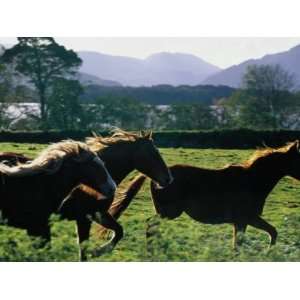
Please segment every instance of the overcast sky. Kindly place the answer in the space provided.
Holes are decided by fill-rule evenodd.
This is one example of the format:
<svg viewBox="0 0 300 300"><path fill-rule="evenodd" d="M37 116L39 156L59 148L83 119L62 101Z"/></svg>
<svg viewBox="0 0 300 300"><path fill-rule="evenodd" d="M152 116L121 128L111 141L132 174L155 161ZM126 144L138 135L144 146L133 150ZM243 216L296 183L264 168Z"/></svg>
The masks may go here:
<svg viewBox="0 0 300 300"><path fill-rule="evenodd" d="M162 38L128 38L124 37L120 38L93 38L81 37L73 38L55 38L57 42L75 50L84 50L95 51L107 54L127 56L139 58L144 58L154 53L161 52L177 52L194 54L209 62L222 68L225 68L251 58L259 58L265 55L285 51L299 44L300 44L300 38L233 38L217 37L209 38ZM16 38L0 38L0 44L12 44L16 43Z"/></svg>

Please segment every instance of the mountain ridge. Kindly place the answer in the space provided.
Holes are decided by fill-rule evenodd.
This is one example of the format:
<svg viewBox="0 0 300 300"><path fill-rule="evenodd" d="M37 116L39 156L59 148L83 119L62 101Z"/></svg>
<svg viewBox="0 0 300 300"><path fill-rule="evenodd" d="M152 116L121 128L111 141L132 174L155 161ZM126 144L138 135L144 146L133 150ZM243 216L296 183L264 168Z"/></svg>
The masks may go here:
<svg viewBox="0 0 300 300"><path fill-rule="evenodd" d="M214 73L219 72L220 68L204 61L203 59L191 54L163 52L153 54L143 59L134 58L125 56L110 55L92 51L79 51L78 54L83 61L80 71L102 78L119 82L123 85L128 86L149 86L163 84L168 84L176 86L181 85L195 85L199 84L208 76Z"/></svg>
<svg viewBox="0 0 300 300"><path fill-rule="evenodd" d="M236 88L240 87L243 75L249 65L255 64L259 65L268 64L274 65L277 64L281 65L284 69L290 73L294 74L296 86L300 88L300 45L296 45L298 46L293 47L288 50L272 54L267 54L260 58L254 59L249 59L239 64L234 65L227 68L223 70L218 73L208 77L208 78L201 82L201 84L209 84L217 86L220 85L225 85Z"/></svg>

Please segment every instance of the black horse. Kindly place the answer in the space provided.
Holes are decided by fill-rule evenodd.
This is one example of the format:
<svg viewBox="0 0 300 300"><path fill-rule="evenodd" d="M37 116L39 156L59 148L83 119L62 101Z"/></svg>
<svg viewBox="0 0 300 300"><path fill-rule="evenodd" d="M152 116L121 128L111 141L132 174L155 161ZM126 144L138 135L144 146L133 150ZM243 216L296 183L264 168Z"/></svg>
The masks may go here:
<svg viewBox="0 0 300 300"><path fill-rule="evenodd" d="M153 142L151 132L147 133L141 132L138 134L116 129L113 135L108 137L104 137L97 136L87 139L87 144L92 150L96 151L98 155L104 162L109 172L117 185L131 172L136 169L151 178L158 186L163 187L171 183L172 177L165 163ZM87 217L87 210L91 209L97 212L98 218L96 222L108 229L113 231L113 236L110 241L98 249L94 250L94 255L98 256L113 249L123 236L123 228L108 211L114 199L103 199L97 202L97 195L85 188L79 187L71 193L66 201L61 213L69 218L77 221L77 226L79 238L79 242L81 243L89 239L91 224L91 219ZM81 253L82 260L87 259L83 249Z"/></svg>
<svg viewBox="0 0 300 300"><path fill-rule="evenodd" d="M12 167L10 167L4 164L0 164L0 209L2 213L2 217L6 220L6 225L26 229L29 235L33 236L40 237L46 242L50 241L50 233L49 218L51 214L56 212L62 204L67 195L79 184L83 184L97 191L102 198L113 198L116 186L100 158L83 143L72 141L64 141L50 146L41 153L37 158L30 162ZM91 211L91 218L95 217Z"/></svg>
<svg viewBox="0 0 300 300"><path fill-rule="evenodd" d="M87 139L87 144L92 150L97 152L98 156L104 161L106 167L116 184L119 185L127 175L135 169L150 177L158 185L162 187L166 186L171 183L172 177L165 163L153 142L151 132L140 132L139 134L116 129L112 135L107 137L95 136ZM82 185L72 191L72 192L63 202L59 211L62 217L71 220L76 220L77 226L77 230L80 244L89 239L92 220L114 232L113 238L105 245L98 249L94 250L94 256L100 255L104 252L112 250L120 239L123 237L123 228L111 215L108 211L114 199L108 198L99 200L99 195L92 190ZM20 154L13 154L10 159L6 155L6 162L13 164L15 161L15 157ZM80 246L80 252L81 260L86 260L86 255ZM92 219L88 216L92 215L97 217ZM121 196L123 194L117 193Z"/></svg>

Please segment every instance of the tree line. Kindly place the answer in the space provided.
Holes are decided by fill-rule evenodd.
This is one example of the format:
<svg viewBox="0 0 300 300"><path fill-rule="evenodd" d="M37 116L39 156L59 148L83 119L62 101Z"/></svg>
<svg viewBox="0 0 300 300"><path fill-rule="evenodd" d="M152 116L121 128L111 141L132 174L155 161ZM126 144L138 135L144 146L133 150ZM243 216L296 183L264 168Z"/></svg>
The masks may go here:
<svg viewBox="0 0 300 300"><path fill-rule="evenodd" d="M116 126L132 130L143 128L154 128L158 130L187 130L231 128L268 129L299 129L300 95L295 86L295 78L279 65L255 65L249 66L242 80L241 88L236 90L228 87L219 87L203 86L189 87L185 86L175 87L164 85L153 87L141 87L137 88L123 87L82 86L76 76L82 61L73 50L69 50L58 44L52 37L27 37L18 39L18 43L10 49L3 49L0 59L0 128L5 129L33 130L37 129L44 130L54 129L63 130L74 130L81 129L104 130L112 126ZM14 103L33 102L38 103L39 107L38 111L30 106L24 106L25 118L9 117L6 112Z"/></svg>
<svg viewBox="0 0 300 300"><path fill-rule="evenodd" d="M80 98L85 103L93 102L96 97L123 97L135 99L151 105L158 105L189 104L195 104L199 103L207 105L212 105L216 99L219 99L223 97L229 97L236 89L226 86L199 85L193 86L182 85L180 86L162 85L164 84L149 87L141 86L142 87L119 86L100 86L91 84L85 88L85 92Z"/></svg>

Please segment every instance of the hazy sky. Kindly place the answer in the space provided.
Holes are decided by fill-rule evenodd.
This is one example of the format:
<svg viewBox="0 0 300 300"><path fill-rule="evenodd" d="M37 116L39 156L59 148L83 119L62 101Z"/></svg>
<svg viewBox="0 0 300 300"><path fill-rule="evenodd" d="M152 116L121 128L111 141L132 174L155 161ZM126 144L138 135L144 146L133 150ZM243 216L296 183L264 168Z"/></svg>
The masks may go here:
<svg viewBox="0 0 300 300"><path fill-rule="evenodd" d="M207 61L220 67L225 68L251 58L258 58L268 54L285 51L299 44L300 44L300 38L235 38L227 38L223 37L219 38L214 37L210 38L197 38L191 37L177 38L165 38L161 37L157 38L130 38L123 37L119 38L115 37L111 38L94 38L90 37L76 38L55 38L58 43L64 44L67 48L71 48L75 50L86 50L95 51L107 54L127 56L139 58L144 58L154 53L161 52L180 52L193 54L202 58ZM5 44L15 44L16 38L0 38L0 43Z"/></svg>

